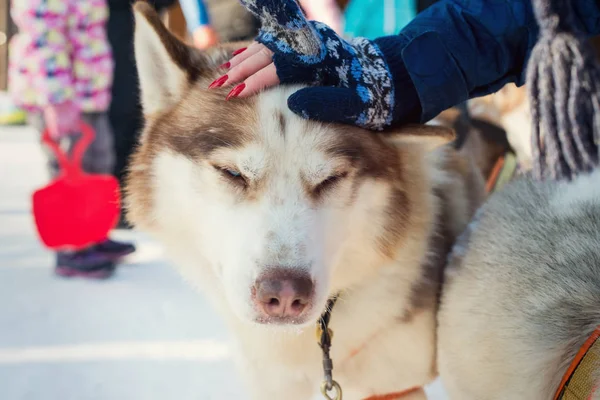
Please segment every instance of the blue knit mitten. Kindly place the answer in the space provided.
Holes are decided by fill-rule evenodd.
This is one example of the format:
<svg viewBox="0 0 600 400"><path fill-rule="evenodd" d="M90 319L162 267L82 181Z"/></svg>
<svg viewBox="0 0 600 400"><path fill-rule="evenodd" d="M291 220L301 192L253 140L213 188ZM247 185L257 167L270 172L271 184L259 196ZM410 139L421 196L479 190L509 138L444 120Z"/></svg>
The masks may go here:
<svg viewBox="0 0 600 400"><path fill-rule="evenodd" d="M256 40L274 52L273 60L281 83L300 83L319 86L300 90L288 98L288 106L294 112L306 118L328 121L353 124L370 129L380 130L392 123L395 104L395 91L394 78L380 48L373 42L364 38L358 38L348 41L341 38L331 29L322 23L307 20L295 0L240 0L245 7L261 21L262 27Z"/></svg>

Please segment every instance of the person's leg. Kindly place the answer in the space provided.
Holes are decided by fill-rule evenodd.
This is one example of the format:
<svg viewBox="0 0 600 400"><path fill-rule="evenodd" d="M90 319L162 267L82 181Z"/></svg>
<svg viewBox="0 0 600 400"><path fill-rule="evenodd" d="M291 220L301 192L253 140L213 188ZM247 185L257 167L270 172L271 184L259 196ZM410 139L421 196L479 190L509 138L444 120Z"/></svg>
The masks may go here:
<svg viewBox="0 0 600 400"><path fill-rule="evenodd" d="M137 143L138 135L142 127L142 118L141 113L122 114L118 112L111 113L110 119L114 134L114 146L116 158L113 172L119 181L121 188L124 188L129 160ZM119 223L119 228L124 229L130 229L131 227L125 219L124 213L122 213ZM124 191L121 196L125 196Z"/></svg>
<svg viewBox="0 0 600 400"><path fill-rule="evenodd" d="M87 173L104 174L112 174L114 170L116 161L115 157L114 140L114 134L107 113L89 113L82 116L83 121L92 126L95 132L95 138L83 157L83 168ZM116 261L123 257L135 252L136 248L133 244L126 242L120 242L107 238L106 240L95 245L94 249Z"/></svg>
<svg viewBox="0 0 600 400"><path fill-rule="evenodd" d="M119 180L123 188L129 159L137 142L138 136L142 127L142 112L139 100L138 78L133 49L134 18L130 7L120 7L116 6L111 7L107 29L108 37L112 48L113 58L115 63L112 90L112 99L109 112L109 117L114 135L114 146L116 159L113 173ZM128 227L123 217L120 223L120 227L124 228Z"/></svg>
<svg viewBox="0 0 600 400"><path fill-rule="evenodd" d="M90 145L84 155L82 162L84 171L93 174L112 174L115 163L115 157L113 133L106 113L86 113L81 116L83 121L94 129L95 136L94 140Z"/></svg>
<svg viewBox="0 0 600 400"><path fill-rule="evenodd" d="M139 133L142 127L142 119L141 114L134 113L128 114L124 114L112 113L110 119L114 134L114 146L116 159L113 171L114 175L118 178L123 188L129 160L136 146Z"/></svg>
<svg viewBox="0 0 600 400"><path fill-rule="evenodd" d="M111 276L115 269L115 265L113 258L95 250L94 246L87 249L78 251L60 251L56 252L56 256L55 273L60 276L71 277L78 276L99 279L103 279ZM50 178L55 178L59 173L59 167L55 157L51 150L42 144L47 157L47 165ZM45 126L42 114L28 114L28 123L41 133L45 130ZM65 137L61 142L61 146L68 154L77 139L77 135Z"/></svg>

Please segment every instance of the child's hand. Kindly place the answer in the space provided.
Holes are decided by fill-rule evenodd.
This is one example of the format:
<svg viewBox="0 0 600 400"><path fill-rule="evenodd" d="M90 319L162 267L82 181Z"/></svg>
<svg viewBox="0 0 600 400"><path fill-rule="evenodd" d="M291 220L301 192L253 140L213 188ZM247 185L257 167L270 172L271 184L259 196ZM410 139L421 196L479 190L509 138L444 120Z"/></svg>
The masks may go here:
<svg viewBox="0 0 600 400"><path fill-rule="evenodd" d="M47 106L44 110L43 114L46 127L49 131L50 136L53 140L57 140L69 134L79 132L80 128L80 123L81 117L79 108L72 101L68 101L60 104Z"/></svg>
<svg viewBox="0 0 600 400"><path fill-rule="evenodd" d="M203 50L216 45L219 41L218 37L214 29L209 25L202 25L196 29L193 33L193 42L195 47L201 50Z"/></svg>
<svg viewBox="0 0 600 400"><path fill-rule="evenodd" d="M211 87L234 84L246 80L243 84L236 86L228 97L244 97L255 93L261 89L281 83L302 83L321 87L301 89L288 98L288 105L292 111L306 118L354 124L371 129L382 129L391 123L395 104L394 80L383 55L377 45L367 39L359 38L349 42L340 37L326 25L313 21L307 21L295 0L241 0L246 8L260 19L262 27L256 43L230 60L229 73L213 83Z"/></svg>

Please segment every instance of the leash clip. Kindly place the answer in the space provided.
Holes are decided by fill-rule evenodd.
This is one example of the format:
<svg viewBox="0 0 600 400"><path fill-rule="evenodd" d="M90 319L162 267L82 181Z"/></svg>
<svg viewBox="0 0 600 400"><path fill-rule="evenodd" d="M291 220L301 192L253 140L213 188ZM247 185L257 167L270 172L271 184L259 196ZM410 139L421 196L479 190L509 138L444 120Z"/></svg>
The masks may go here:
<svg viewBox="0 0 600 400"><path fill-rule="evenodd" d="M328 382L324 380L321 386L321 392L326 400L342 400L342 390L340 386L336 381L332 380L331 382L331 386L328 390ZM333 390L336 392L333 396L328 393L332 391Z"/></svg>
<svg viewBox="0 0 600 400"><path fill-rule="evenodd" d="M342 400L342 391L341 387L337 382L333 380L332 374L333 368L333 362L330 355L331 340L333 336L333 331L328 326L330 319L332 309L337 299L337 296L328 301L326 309L317 323L316 330L318 343L322 350L323 358L324 381L321 386L321 392L326 400ZM334 396L330 395L331 391L335 391Z"/></svg>

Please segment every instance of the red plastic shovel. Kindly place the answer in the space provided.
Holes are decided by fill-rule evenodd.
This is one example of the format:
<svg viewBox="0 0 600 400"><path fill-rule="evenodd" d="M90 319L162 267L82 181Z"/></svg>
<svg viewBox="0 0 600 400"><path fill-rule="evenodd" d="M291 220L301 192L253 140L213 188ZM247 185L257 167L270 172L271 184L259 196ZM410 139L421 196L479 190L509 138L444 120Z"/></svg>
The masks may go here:
<svg viewBox="0 0 600 400"><path fill-rule="evenodd" d="M33 212L38 233L45 246L57 250L77 250L102 241L107 238L109 231L115 227L118 221L120 210L120 202L119 185L117 179L111 175L93 174L88 174L83 171L81 163L86 150L94 139L95 133L90 126L82 123L81 128L82 137L78 140L73 149L72 156L70 160L55 141L51 139L48 130L43 133L42 141L51 148L56 156L60 170L60 175L48 185L33 193Z"/></svg>

